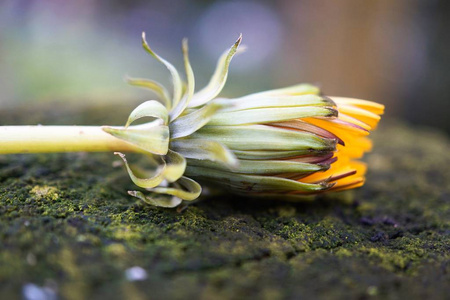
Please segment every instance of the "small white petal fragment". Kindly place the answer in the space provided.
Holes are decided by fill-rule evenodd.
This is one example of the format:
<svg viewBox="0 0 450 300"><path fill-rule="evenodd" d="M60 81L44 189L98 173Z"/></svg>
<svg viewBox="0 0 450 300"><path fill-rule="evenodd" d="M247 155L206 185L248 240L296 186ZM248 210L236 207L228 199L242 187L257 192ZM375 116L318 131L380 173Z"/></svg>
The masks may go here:
<svg viewBox="0 0 450 300"><path fill-rule="evenodd" d="M128 268L125 272L125 276L128 281L142 281L147 279L148 277L147 273L144 268L137 266L133 266L135 267Z"/></svg>
<svg viewBox="0 0 450 300"><path fill-rule="evenodd" d="M49 287L41 287L35 284L31 283L26 283L22 288L22 296L24 300L55 300L58 298L55 290Z"/></svg>

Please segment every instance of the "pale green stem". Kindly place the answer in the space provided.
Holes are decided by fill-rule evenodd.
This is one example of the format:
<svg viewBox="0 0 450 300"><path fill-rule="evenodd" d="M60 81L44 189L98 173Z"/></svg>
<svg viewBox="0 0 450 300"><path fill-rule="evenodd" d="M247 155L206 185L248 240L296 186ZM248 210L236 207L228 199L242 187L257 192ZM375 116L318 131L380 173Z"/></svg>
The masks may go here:
<svg viewBox="0 0 450 300"><path fill-rule="evenodd" d="M142 152L142 150L107 133L97 126L41 126L0 126L0 154L29 153L71 152Z"/></svg>

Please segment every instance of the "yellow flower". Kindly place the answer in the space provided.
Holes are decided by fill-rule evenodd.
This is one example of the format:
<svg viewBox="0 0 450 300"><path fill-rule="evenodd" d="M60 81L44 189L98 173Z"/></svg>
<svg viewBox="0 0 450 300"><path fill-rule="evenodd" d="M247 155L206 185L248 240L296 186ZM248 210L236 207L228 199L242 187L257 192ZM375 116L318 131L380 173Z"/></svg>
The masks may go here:
<svg viewBox="0 0 450 300"><path fill-rule="evenodd" d="M315 182L323 180L336 183L329 191L336 191L355 188L363 185L365 181L365 175L367 168L365 163L358 161L364 154L372 149L372 141L367 137L371 130L375 129L380 119L380 115L384 113L384 106L374 102L350 98L334 97L330 98L336 103L338 112L338 117L333 119L306 118L304 121L324 129L338 137L343 142L338 144L333 156L336 160L327 171L315 173L303 178L302 182Z"/></svg>
<svg viewBox="0 0 450 300"><path fill-rule="evenodd" d="M148 45L143 34L143 47L155 58L167 67L173 77L173 89L172 98L162 85L153 81L142 79L130 79L131 84L151 89L160 96L159 102L153 99L140 105L131 113L125 127L103 127L104 131L135 146L147 154L153 167L147 177L138 176L136 171L129 166L123 154L118 153L124 161L133 183L151 192L147 196L139 191L129 191L130 194L154 205L169 207L177 206L183 201L195 200L201 193L201 186L189 177L197 178L203 182L221 186L234 193L255 196L301 197L328 191L336 191L358 187L363 184L366 166L357 160L373 146L367 136L370 130L374 129L384 109L382 105L373 102L355 99L321 96L318 87L305 84L257 93L234 99L217 98L228 77L228 67L241 42L241 38L220 58L213 76L206 87L195 93L194 75L188 59L187 41L182 41L187 82L183 82L177 70L168 62L156 54ZM144 117L153 117L154 121L141 125L131 125L134 121Z"/></svg>

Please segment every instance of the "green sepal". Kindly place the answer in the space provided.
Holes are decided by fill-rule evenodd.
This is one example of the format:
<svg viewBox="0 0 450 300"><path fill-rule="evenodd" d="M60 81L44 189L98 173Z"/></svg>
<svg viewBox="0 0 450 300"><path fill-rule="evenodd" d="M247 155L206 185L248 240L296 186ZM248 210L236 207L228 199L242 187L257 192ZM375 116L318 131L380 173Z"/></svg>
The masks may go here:
<svg viewBox="0 0 450 300"><path fill-rule="evenodd" d="M145 50L157 60L163 64L164 64L171 74L173 83L173 97L171 105L171 106L167 108L175 107L177 105L181 98L182 92L182 81L178 72L174 66L170 63L158 55L151 49L146 40L145 33L144 31L142 34L142 45Z"/></svg>
<svg viewBox="0 0 450 300"><path fill-rule="evenodd" d="M289 107L267 108L250 109L246 110L229 112L220 112L214 115L208 123L208 125L236 125L259 124L269 123L309 117L337 117L337 111L333 108L328 107L306 106L301 107Z"/></svg>
<svg viewBox="0 0 450 300"><path fill-rule="evenodd" d="M153 154L164 155L168 153L169 135L169 130L168 126L160 124L160 121L153 122L142 125L126 127L115 127L103 126L102 130L122 140L140 148Z"/></svg>
<svg viewBox="0 0 450 300"><path fill-rule="evenodd" d="M125 127L127 127L133 122L141 118L146 117L153 117L162 120L163 124L167 126L169 118L168 112L166 107L160 103L154 100L144 102L137 107L131 112L127 121Z"/></svg>
<svg viewBox="0 0 450 300"><path fill-rule="evenodd" d="M124 79L131 85L144 88L149 89L156 93L159 97L162 102L166 107L170 107L171 103L170 96L167 90L164 86L159 83L152 80L137 78L128 78L128 77Z"/></svg>
<svg viewBox="0 0 450 300"><path fill-rule="evenodd" d="M287 173L306 174L325 170L329 168L329 166L314 164L291 161L275 160L266 160L262 161L254 160L239 160L239 164L231 171L237 173L254 175L261 174L272 174ZM209 161L205 161L188 159L188 166L196 166L226 171L230 171L230 169L225 166Z"/></svg>
<svg viewBox="0 0 450 300"><path fill-rule="evenodd" d="M248 97L252 97L271 96L275 96L296 95L301 95L312 94L319 95L321 90L317 87L313 85L309 84L303 84L305 83L301 84L298 84L293 86L277 89L270 90L256 93L246 96Z"/></svg>
<svg viewBox="0 0 450 300"><path fill-rule="evenodd" d="M150 171L146 172L149 173L146 178L139 177L144 172L136 172L130 167L124 154L119 152L115 152L114 154L119 156L123 161L130 177L133 182L138 186L142 188L152 188L157 186L163 182L164 178L164 172L166 165L163 160L156 169L151 172ZM141 173L138 175L135 173Z"/></svg>
<svg viewBox="0 0 450 300"><path fill-rule="evenodd" d="M155 193L171 195L186 201L191 201L196 199L200 196L202 189L200 184L189 178L185 177L181 177L179 180L174 183L174 187L157 187L148 190Z"/></svg>
<svg viewBox="0 0 450 300"><path fill-rule="evenodd" d="M155 193L150 196L144 195L142 192L138 191L128 191L128 194L141 200L148 204L159 207L171 208L176 207L181 204L182 201L183 200L177 197L166 195L162 195Z"/></svg>
<svg viewBox="0 0 450 300"><path fill-rule="evenodd" d="M289 150L300 151L298 150L322 151L335 150L336 144L336 140L323 138L311 133L289 130L262 125L244 125L240 126L206 126L202 128L188 137L189 139L212 140L223 144L232 150L284 150L291 151Z"/></svg>
<svg viewBox="0 0 450 300"><path fill-rule="evenodd" d="M226 147L222 144L217 142L206 140L199 140L181 139L171 141L170 148L178 152L186 158L201 160L207 160L220 163L232 168L236 167L238 165L238 161L233 153Z"/></svg>
<svg viewBox="0 0 450 300"><path fill-rule="evenodd" d="M320 151L314 151L307 149L301 150L280 151L260 150L234 150L233 152L237 158L241 159L258 160L276 159L283 158L287 158L304 155L310 155L316 153L323 153Z"/></svg>
<svg viewBox="0 0 450 300"><path fill-rule="evenodd" d="M228 100L231 105L229 108L225 108L222 112L237 111L250 109L265 108L295 107L314 106L327 106L334 107L336 106L334 102L328 98L312 94L308 94L306 95L296 95L292 96L286 95L277 95L273 96L269 95L256 96L250 95L239 98L229 99Z"/></svg>
<svg viewBox="0 0 450 300"><path fill-rule="evenodd" d="M170 117L171 121L172 121L179 117L184 111L191 100L193 96L195 88L195 79L193 71L189 61L188 52L188 48L187 39L183 39L182 46L185 68L187 80L186 91L185 89L184 95L181 100L173 109L170 113Z"/></svg>
<svg viewBox="0 0 450 300"><path fill-rule="evenodd" d="M172 122L169 126L171 134L171 138L174 139L185 137L195 132L207 124L217 111L224 107L228 105L225 101L212 101L204 106L180 117L176 120Z"/></svg>
<svg viewBox="0 0 450 300"><path fill-rule="evenodd" d="M201 167L192 166L188 166L186 170L186 175L188 176L204 178L209 181L218 183L223 186L226 186L234 190L250 193L279 192L291 192L314 193L325 190L332 186L331 184L325 183L314 184L301 182L284 178L271 176L247 175Z"/></svg>
<svg viewBox="0 0 450 300"><path fill-rule="evenodd" d="M241 34L235 43L230 50L225 52L219 59L214 73L206 87L196 93L193 97L188 107L196 107L204 104L208 102L219 94L226 82L228 74L228 70L231 60L235 54L242 40L242 36Z"/></svg>
<svg viewBox="0 0 450 300"><path fill-rule="evenodd" d="M186 160L183 156L178 153L171 150L169 150L166 156L164 156L166 163L166 167L164 171L164 178L169 182L174 182L178 180L184 173L186 168Z"/></svg>

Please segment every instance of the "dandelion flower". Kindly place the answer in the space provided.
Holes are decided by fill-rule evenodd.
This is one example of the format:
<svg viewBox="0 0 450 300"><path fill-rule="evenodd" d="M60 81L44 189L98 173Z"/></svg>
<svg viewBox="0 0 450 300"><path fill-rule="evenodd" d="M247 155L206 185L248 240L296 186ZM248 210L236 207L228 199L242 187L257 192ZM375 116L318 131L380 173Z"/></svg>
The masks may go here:
<svg viewBox="0 0 450 300"><path fill-rule="evenodd" d="M223 187L236 194L256 196L302 197L328 191L337 191L359 187L365 182L366 165L358 160L373 146L367 137L369 131L375 128L385 107L374 102L348 98L322 96L319 89L313 85L305 84L257 93L233 99L217 97L225 84L231 59L236 53L241 42L241 36L232 47L221 56L209 84L198 92L194 92L194 75L188 59L187 41L183 41L184 62L187 82L182 81L177 70L168 62L156 54L148 45L143 34L143 46L152 56L165 65L172 75L173 83L173 96L169 98L169 92L157 82L140 79L129 79L130 84L151 89L161 96L162 103L153 100L143 103L132 112L124 128L103 127L105 131L118 138L138 146L145 150L155 165L153 175L147 178L139 178L128 164L124 155L119 152L134 183L151 193L147 194L131 190L130 194L152 204L162 206L176 206L182 202L196 199L201 194L201 186L191 178ZM155 121L143 126L128 126L141 117L155 117Z"/></svg>

